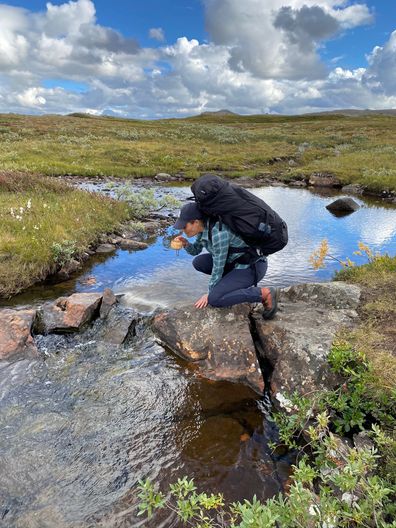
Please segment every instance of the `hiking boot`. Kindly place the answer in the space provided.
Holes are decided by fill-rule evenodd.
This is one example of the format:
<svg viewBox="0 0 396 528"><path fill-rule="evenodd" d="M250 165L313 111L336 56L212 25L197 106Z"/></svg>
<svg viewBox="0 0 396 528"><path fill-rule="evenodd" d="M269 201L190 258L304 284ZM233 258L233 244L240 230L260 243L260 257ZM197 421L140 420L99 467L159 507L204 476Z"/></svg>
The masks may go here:
<svg viewBox="0 0 396 528"><path fill-rule="evenodd" d="M278 306L279 292L279 288L271 287L261 288L262 302L264 309L263 314L263 318L268 320L273 318L277 310Z"/></svg>

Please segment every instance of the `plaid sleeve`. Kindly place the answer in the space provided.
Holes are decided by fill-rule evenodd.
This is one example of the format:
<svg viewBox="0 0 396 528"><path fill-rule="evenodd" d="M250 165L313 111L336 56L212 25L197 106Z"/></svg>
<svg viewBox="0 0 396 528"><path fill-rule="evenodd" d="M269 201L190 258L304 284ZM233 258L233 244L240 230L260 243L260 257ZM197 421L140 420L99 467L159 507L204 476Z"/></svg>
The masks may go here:
<svg viewBox="0 0 396 528"><path fill-rule="evenodd" d="M229 243L230 235L228 230L224 229L220 231L220 230L214 227L212 233L212 250L211 250L213 261L213 265L211 277L209 283L209 291L219 282L223 275L224 269L225 264L226 264L229 247Z"/></svg>
<svg viewBox="0 0 396 528"><path fill-rule="evenodd" d="M203 244L201 240L203 234L199 234L196 239L195 242L189 244L185 246L185 250L191 255L196 255L200 254L203 248Z"/></svg>

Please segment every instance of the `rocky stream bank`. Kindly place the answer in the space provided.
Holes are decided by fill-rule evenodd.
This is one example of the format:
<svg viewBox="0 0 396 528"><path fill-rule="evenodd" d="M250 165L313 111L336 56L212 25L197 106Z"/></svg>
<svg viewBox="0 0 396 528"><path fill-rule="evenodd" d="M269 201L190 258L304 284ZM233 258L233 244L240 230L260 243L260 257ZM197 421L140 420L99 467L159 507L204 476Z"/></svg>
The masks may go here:
<svg viewBox="0 0 396 528"><path fill-rule="evenodd" d="M139 314L135 309L120 304L120 298L107 288L103 293L77 293L48 302L37 308L10 309L4 308L0 310L0 359L10 361L25 357L37 357L41 356L35 341L40 334L67 334L73 332L83 332L96 320L96 339L121 347L127 336L133 336L136 323L140 320L153 331L159 343L188 362L198 375L213 380L225 380L246 384L261 395L267 383L275 408L288 408L287 394L296 392L302 395L321 389L332 389L339 381L330 369L327 359L334 338L342 328L354 326L358 318L356 310L360 299L360 287L341 282L299 284L281 290L279 310L275 318L270 321L263 320L261 312L263 307L245 304L223 309L209 307L202 311L190 306L168 310L158 309L151 315Z"/></svg>

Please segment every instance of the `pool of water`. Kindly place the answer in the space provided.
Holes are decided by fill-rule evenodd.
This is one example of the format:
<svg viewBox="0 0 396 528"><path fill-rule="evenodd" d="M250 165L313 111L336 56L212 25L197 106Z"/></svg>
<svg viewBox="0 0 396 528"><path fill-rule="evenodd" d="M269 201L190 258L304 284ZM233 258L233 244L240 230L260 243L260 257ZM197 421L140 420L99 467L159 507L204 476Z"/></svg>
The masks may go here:
<svg viewBox="0 0 396 528"><path fill-rule="evenodd" d="M336 270L340 269L340 264L334 260L328 260L325 268L318 271L313 270L308 258L324 238L328 239L331 255L342 260L349 257L358 264L368 260L355 254L359 241L369 246L371 250L396 254L396 207L376 200L354 198L361 206L359 210L347 216L337 218L324 207L339 195L333 192L314 193L309 190L278 187L265 187L251 190L271 205L289 224L289 243L282 251L269 256L268 272L261 284L283 286L298 283L330 280ZM32 288L23 294L15 297L8 304L39 303L46 299L51 299L78 291L98 291L110 286L115 292L125 294L123 302L143 310L151 310L158 306L165 307L191 303L207 291L208 278L193 269L191 263L192 257L182 250L178 253L167 248L161 236L149 240L151 246L143 251L118 250L111 256L102 256L92 260L78 277L55 286L41 285ZM192 194L188 187L156 187L157 192L174 194L183 201ZM90 284L88 278L94 277L95 284Z"/></svg>

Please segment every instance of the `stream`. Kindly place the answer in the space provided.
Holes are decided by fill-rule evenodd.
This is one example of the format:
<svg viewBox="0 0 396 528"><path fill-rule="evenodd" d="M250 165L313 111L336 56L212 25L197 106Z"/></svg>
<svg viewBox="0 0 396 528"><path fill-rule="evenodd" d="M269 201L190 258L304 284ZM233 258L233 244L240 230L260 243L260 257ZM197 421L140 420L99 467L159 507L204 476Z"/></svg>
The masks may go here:
<svg viewBox="0 0 396 528"><path fill-rule="evenodd" d="M223 493L227 501L250 499L255 495L262 501L281 491L290 474L291 454L273 451L267 443L276 440L276 430L269 416L270 403L267 397L260 398L247 387L226 382L213 382L200 378L194 369L165 350L156 342L145 321L153 309L190 303L207 291L207 278L192 269L190 255L169 250L159 235L149 240L151 247L140 252L117 250L113 255L93 257L78 276L61 284L35 286L4 304L15 306L36 304L78 291L102 291L106 286L123 295L121 304L137 308L142 315L136 331L121 347L106 345L97 340L99 320L83 334L35 336L41 357L35 360L5 361L0 362L0 526L7 528L66 528L121 527L175 528L181 525L172 512L162 512L149 521L137 516L137 480L149 476L163 491L180 476L193 477L199 491ZM324 209L335 194L314 193L304 189L266 187L252 190L268 202L288 222L290 243L283 251L269 258L269 271L262 283L280 285L329 280L339 266L335 261L316 273L310 268L308 257L324 237L328 239L331 253L338 258L350 257L359 264L365 258L353 255L359 240L374 250L396 255L396 208L374 200L354 198L362 207L351 215L337 218ZM156 193L171 193L183 200L192 194L187 187L158 187ZM95 283L87 283L87 277L94 277ZM95 191L104 192L103 188L95 186Z"/></svg>

